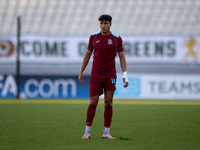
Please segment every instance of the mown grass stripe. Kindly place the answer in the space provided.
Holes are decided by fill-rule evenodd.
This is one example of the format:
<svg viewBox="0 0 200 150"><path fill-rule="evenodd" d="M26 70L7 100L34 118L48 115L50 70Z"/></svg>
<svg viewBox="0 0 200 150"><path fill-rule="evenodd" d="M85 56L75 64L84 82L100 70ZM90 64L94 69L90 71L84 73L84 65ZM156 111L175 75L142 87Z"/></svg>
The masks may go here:
<svg viewBox="0 0 200 150"><path fill-rule="evenodd" d="M114 100L114 104L125 104L142 105L200 105L200 101L183 101L177 100L179 101L160 100ZM38 100L11 100L7 99L9 100L0 100L0 104L89 104L89 100ZM100 99L99 104L103 104L104 103L102 99L101 101Z"/></svg>

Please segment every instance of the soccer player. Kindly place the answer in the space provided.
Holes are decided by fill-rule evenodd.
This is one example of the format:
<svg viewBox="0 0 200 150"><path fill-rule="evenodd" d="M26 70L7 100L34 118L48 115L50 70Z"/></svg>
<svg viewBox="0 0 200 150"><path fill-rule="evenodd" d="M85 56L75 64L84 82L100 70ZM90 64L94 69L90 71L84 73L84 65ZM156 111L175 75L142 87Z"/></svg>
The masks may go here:
<svg viewBox="0 0 200 150"><path fill-rule="evenodd" d="M84 77L83 73L90 59L92 52L94 53L93 59L92 72L91 70L90 85L89 91L90 97L90 103L87 110L86 127L85 133L81 139L89 139L91 132L91 128L95 114L99 99L99 96L104 93L104 104L105 108L104 113L104 132L102 138L107 139L116 139L110 135L109 132L111 124L113 113L113 108L112 108L114 92L116 88L116 79L117 75L116 74L115 61L116 53L118 53L120 61L120 65L123 73L123 78L124 88L128 87L127 69L123 46L122 43L122 38L118 35L111 32L110 28L112 24L112 16L105 14L99 17L100 27L101 31L93 34L90 37L89 42L86 53L85 53L79 74L78 81L79 79L80 84L84 84Z"/></svg>

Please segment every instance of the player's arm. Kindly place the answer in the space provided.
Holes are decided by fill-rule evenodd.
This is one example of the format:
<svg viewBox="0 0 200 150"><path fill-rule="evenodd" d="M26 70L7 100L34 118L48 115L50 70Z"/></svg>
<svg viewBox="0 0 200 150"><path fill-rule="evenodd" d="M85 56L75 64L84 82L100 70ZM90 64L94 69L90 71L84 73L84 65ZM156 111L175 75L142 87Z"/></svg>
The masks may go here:
<svg viewBox="0 0 200 150"><path fill-rule="evenodd" d="M83 60L79 74L79 75L78 79L81 84L82 84L86 81L84 81L84 77L83 73L86 67L87 66L91 56L92 52L93 51L87 50L84 56Z"/></svg>
<svg viewBox="0 0 200 150"><path fill-rule="evenodd" d="M127 73L127 69L125 56L123 51L118 53L120 61L121 68L123 73L123 81L125 89L127 86L128 88L128 82Z"/></svg>

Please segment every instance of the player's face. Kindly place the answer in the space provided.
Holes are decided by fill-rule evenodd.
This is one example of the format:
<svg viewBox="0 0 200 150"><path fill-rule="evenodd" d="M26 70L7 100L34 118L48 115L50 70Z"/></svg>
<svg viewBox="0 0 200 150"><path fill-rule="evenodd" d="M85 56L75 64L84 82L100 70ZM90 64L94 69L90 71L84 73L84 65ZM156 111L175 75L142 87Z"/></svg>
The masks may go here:
<svg viewBox="0 0 200 150"><path fill-rule="evenodd" d="M109 33L110 31L111 23L108 21L100 21L100 28L102 33L105 34Z"/></svg>

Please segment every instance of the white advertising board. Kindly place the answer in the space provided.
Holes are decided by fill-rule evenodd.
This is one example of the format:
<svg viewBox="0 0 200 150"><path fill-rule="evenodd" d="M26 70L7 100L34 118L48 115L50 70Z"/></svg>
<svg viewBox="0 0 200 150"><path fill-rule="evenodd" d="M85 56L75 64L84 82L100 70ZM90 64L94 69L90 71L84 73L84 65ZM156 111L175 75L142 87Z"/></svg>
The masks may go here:
<svg viewBox="0 0 200 150"><path fill-rule="evenodd" d="M183 64L185 63L196 64L200 64L200 37L166 37L160 36L162 37L122 37L123 39L124 52L126 57L127 63L179 63ZM48 64L57 63L61 64L72 63L81 63L87 47L89 37L65 37L31 36L21 36L20 55L20 59L22 63L44 63ZM16 37L0 37L0 64L7 63L14 63L16 60L16 48L17 46L16 41ZM116 62L119 63L118 57L116 57Z"/></svg>
<svg viewBox="0 0 200 150"><path fill-rule="evenodd" d="M123 86L122 80L122 76L118 74L118 77L115 94L115 98L122 99L136 99L165 100L200 100L200 75L172 75L174 74L169 75L153 74L148 75L142 74L130 74L128 75L129 83L129 87L125 88Z"/></svg>

